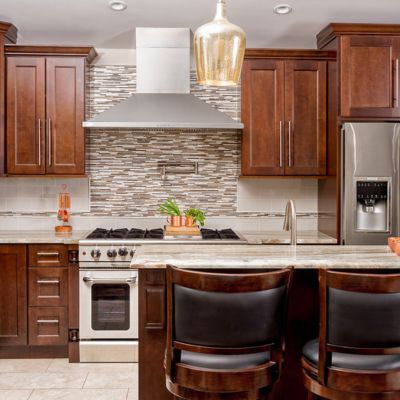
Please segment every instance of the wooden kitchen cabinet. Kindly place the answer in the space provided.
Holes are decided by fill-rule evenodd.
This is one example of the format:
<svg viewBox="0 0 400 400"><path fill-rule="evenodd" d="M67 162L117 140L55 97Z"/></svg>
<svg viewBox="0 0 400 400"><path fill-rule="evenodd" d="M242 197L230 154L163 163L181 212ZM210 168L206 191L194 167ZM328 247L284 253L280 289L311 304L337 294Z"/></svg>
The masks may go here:
<svg viewBox="0 0 400 400"><path fill-rule="evenodd" d="M73 362L79 361L79 276L78 245L48 244L0 245L0 358L42 358L65 357L69 356Z"/></svg>
<svg viewBox="0 0 400 400"><path fill-rule="evenodd" d="M327 61L335 58L335 53L314 51L254 50L249 49L246 53L242 76L242 118L244 125L242 144L242 175L247 176L321 176L326 176L327 145Z"/></svg>
<svg viewBox="0 0 400 400"><path fill-rule="evenodd" d="M338 80L339 116L343 118L400 118L399 92L400 29L400 25L364 24L343 24L337 23L329 25L317 35L318 47L322 49L331 49L337 51L339 68L338 69Z"/></svg>
<svg viewBox="0 0 400 400"><path fill-rule="evenodd" d="M4 346L27 345L27 276L26 245L0 245L0 346Z"/></svg>
<svg viewBox="0 0 400 400"><path fill-rule="evenodd" d="M242 147L242 175L284 175L283 131L284 127L284 61L256 59L258 60L245 60L243 67L242 80L242 120L244 124Z"/></svg>
<svg viewBox="0 0 400 400"><path fill-rule="evenodd" d="M166 339L166 309L167 305L166 292L166 276L165 269L139 269L139 400L171 400L175 397L167 390L165 383L165 372L163 367Z"/></svg>
<svg viewBox="0 0 400 400"><path fill-rule="evenodd" d="M85 72L87 64L94 58L96 54L92 48L72 48L21 46L6 46L7 64L7 92L6 96L7 108L6 128L7 132L7 173L11 175L79 175L85 173L85 133L82 124L85 117Z"/></svg>
<svg viewBox="0 0 400 400"><path fill-rule="evenodd" d="M5 45L9 43L16 43L17 39L17 28L10 23L0 21L0 176L5 175L6 167L6 161L5 118L6 113L5 106L6 80L5 78L6 74L5 68L6 64L5 59Z"/></svg>

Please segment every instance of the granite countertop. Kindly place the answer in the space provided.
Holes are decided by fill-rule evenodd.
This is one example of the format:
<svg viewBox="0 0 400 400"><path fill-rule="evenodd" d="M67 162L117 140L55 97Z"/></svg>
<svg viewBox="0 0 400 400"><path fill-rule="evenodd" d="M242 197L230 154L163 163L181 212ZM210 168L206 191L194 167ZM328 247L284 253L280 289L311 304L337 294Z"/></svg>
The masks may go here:
<svg viewBox="0 0 400 400"><path fill-rule="evenodd" d="M400 269L400 258L391 252L387 246L339 246L325 245L293 246L255 245L250 246L228 245L187 245L183 246L173 245L166 246L152 245L139 247L131 263L131 268L164 268L168 264L184 268L280 268L290 266L298 268L341 268L345 269L358 268Z"/></svg>
<svg viewBox="0 0 400 400"><path fill-rule="evenodd" d="M7 230L1 231L0 229L0 244L42 244L78 244L78 241L86 236L90 232L85 230L75 231L68 233L59 234L52 230Z"/></svg>
<svg viewBox="0 0 400 400"><path fill-rule="evenodd" d="M290 244L290 232L285 231L281 230L282 231L239 231L245 238L248 242L248 244ZM300 229L297 233L297 244L337 244L337 239L320 232L316 231L308 230L302 231Z"/></svg>

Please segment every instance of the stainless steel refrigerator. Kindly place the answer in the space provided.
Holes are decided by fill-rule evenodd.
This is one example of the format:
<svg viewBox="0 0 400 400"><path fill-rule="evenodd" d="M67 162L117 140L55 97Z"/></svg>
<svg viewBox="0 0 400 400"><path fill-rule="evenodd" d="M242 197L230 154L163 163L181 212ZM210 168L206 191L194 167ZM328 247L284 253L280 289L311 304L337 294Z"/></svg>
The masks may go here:
<svg viewBox="0 0 400 400"><path fill-rule="evenodd" d="M400 123L373 122L363 123L345 123L342 130L342 157L341 164L342 168L341 191L342 213L341 230L342 228L342 244L361 244L370 245L387 243L388 236L399 236L399 153Z"/></svg>

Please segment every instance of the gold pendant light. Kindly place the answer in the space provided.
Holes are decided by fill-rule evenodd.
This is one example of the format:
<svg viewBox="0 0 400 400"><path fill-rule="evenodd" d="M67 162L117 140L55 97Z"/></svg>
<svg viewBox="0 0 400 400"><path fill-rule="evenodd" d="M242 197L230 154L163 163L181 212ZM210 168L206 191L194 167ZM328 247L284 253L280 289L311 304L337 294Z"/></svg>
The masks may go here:
<svg viewBox="0 0 400 400"><path fill-rule="evenodd" d="M246 43L246 36L244 31L239 27L229 22L226 15L226 0L218 0L216 14L213 21L198 28L194 36L194 47L197 71L197 77L198 83L202 85L219 86L233 86L239 84Z"/></svg>

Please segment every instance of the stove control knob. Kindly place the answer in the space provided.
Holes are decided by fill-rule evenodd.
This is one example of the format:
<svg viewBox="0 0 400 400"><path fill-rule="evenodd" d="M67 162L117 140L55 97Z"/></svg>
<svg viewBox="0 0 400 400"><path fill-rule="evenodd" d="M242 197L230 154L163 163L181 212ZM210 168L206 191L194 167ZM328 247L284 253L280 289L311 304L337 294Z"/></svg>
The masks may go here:
<svg viewBox="0 0 400 400"><path fill-rule="evenodd" d="M130 252L130 256L133 257L136 251L137 250L131 250Z"/></svg>
<svg viewBox="0 0 400 400"><path fill-rule="evenodd" d="M107 251L107 256L110 258L115 258L117 255L117 251L114 249L111 250L111 249Z"/></svg>
<svg viewBox="0 0 400 400"><path fill-rule="evenodd" d="M95 249L91 251L91 254L92 258L98 259L99 257L100 259L101 253L99 249Z"/></svg>
<svg viewBox="0 0 400 400"><path fill-rule="evenodd" d="M128 255L128 249L125 247L121 248L119 248L118 252L119 256L124 257Z"/></svg>

